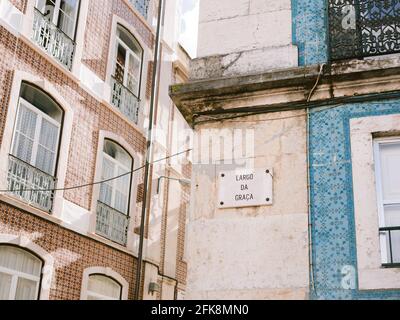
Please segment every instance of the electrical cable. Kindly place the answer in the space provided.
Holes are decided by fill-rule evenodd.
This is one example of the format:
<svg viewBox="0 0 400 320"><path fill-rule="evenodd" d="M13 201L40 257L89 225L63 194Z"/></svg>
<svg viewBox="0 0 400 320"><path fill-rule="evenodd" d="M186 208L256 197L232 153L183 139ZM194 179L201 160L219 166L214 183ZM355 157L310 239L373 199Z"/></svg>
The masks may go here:
<svg viewBox="0 0 400 320"><path fill-rule="evenodd" d="M25 192L46 192L65 191L77 189L80 189L92 186L101 184L122 178L123 177L132 174L145 168L145 165L142 166L137 168L131 171L112 178L96 182L81 185L77 186L59 188L49 189L18 189L4 190L0 190L0 193L4 193ZM188 152L192 151L192 149L187 149L187 150L179 152L175 154L153 161L152 164L153 164L172 158Z"/></svg>

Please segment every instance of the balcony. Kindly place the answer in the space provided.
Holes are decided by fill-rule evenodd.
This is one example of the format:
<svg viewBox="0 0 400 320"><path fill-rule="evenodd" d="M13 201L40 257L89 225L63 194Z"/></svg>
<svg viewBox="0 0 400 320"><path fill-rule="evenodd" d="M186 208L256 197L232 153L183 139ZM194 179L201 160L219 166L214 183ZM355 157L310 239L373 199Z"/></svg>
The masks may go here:
<svg viewBox="0 0 400 320"><path fill-rule="evenodd" d="M149 0L129 0L133 5L143 16L143 17L147 19L149 6Z"/></svg>
<svg viewBox="0 0 400 320"><path fill-rule="evenodd" d="M11 194L16 197L32 206L44 211L51 213L54 199L54 191L34 191L37 190L53 190L56 185L56 178L11 155L9 156L8 173L8 190L12 190Z"/></svg>
<svg viewBox="0 0 400 320"><path fill-rule="evenodd" d="M75 48L75 44L73 40L69 37L55 25L44 16L40 11L35 8L34 12L33 35L32 40L45 51L63 65L69 70L72 70L72 65Z"/></svg>
<svg viewBox="0 0 400 320"><path fill-rule="evenodd" d="M329 24L330 52L331 60L339 60L356 58L359 59L366 57L390 54L396 53L400 53L400 2L396 0L329 0Z"/></svg>
<svg viewBox="0 0 400 320"><path fill-rule="evenodd" d="M385 228L380 228L380 234L384 236L386 241L387 254L387 258L388 262L382 265L385 267L390 268L395 268L393 267L399 268L400 266L400 227L387 227Z"/></svg>
<svg viewBox="0 0 400 320"><path fill-rule="evenodd" d="M127 234L129 223L130 218L126 215L118 211L99 201L98 200L97 209L96 233L101 236L119 244L125 246L127 242Z"/></svg>
<svg viewBox="0 0 400 320"><path fill-rule="evenodd" d="M140 100L127 88L112 76L111 84L112 90L111 103L117 108L133 122L138 125L139 110L140 106Z"/></svg>

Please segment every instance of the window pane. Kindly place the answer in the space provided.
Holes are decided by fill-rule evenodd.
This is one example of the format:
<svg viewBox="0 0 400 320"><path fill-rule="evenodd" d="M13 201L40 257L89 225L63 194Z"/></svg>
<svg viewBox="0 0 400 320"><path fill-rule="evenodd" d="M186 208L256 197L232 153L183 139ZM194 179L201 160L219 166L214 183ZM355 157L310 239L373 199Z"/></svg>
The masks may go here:
<svg viewBox="0 0 400 320"><path fill-rule="evenodd" d="M381 161L381 171L382 177L383 195L384 201L400 200L400 143L390 143L380 145Z"/></svg>
<svg viewBox="0 0 400 320"><path fill-rule="evenodd" d="M30 164L32 155L33 145L37 120L38 117L36 113L24 106L22 100L19 106L18 117L15 132L14 143L12 152L14 156Z"/></svg>
<svg viewBox="0 0 400 320"><path fill-rule="evenodd" d="M393 263L400 263L400 230L392 230L390 236L391 234L391 240L389 236L389 232L385 232L387 251L388 257L387 261L391 262L391 255L393 255ZM400 205L394 205L392 206L385 206L385 227L400 227Z"/></svg>
<svg viewBox="0 0 400 320"><path fill-rule="evenodd" d="M138 60L136 56L135 56L131 54L129 56L128 76L127 83L127 87L136 95L138 95L139 85L140 70L141 66L140 60Z"/></svg>
<svg viewBox="0 0 400 320"><path fill-rule="evenodd" d="M126 51L124 47L122 45L118 44L116 61L115 72L115 79L121 83L124 84L125 69L126 59Z"/></svg>
<svg viewBox="0 0 400 320"><path fill-rule="evenodd" d="M37 300L38 296L37 297L38 293L37 291L38 287L38 283L35 281L28 280L23 278L19 278L18 280L16 293L15 300Z"/></svg>
<svg viewBox="0 0 400 320"><path fill-rule="evenodd" d="M109 206L112 207L112 201L113 185L113 181L109 181L109 182L102 183L100 189L100 201ZM115 173L115 166L113 162L109 160L104 157L103 160L102 176L102 180L106 180L109 179L114 178Z"/></svg>
<svg viewBox="0 0 400 320"><path fill-rule="evenodd" d="M112 279L105 276L99 275L93 275L89 277L88 290L89 291L105 297L105 298L114 299L120 299L121 295L121 291L122 287L117 282ZM90 296L90 293L87 295Z"/></svg>
<svg viewBox="0 0 400 320"><path fill-rule="evenodd" d="M123 213L127 214L128 212L128 204L130 185L130 175L126 175L126 176L120 178L116 180L116 185L115 204L114 208ZM124 169L119 167L118 170L118 176L127 173L128 171Z"/></svg>
<svg viewBox="0 0 400 320"><path fill-rule="evenodd" d="M9 300L9 296L10 292L12 278L11 275L5 274L0 272L0 300Z"/></svg>
<svg viewBox="0 0 400 320"><path fill-rule="evenodd" d="M385 226L388 227L396 227L400 226L400 205L392 205L390 206L385 206Z"/></svg>
<svg viewBox="0 0 400 320"><path fill-rule="evenodd" d="M39 259L28 252L18 248L9 246L0 246L0 266L1 266L10 270L13 270L33 276L40 277L42 263Z"/></svg>
<svg viewBox="0 0 400 320"><path fill-rule="evenodd" d="M56 4L55 6L55 1L51 0L37 0L36 8L43 13L43 14L48 20L52 21L54 17L55 10Z"/></svg>
<svg viewBox="0 0 400 320"><path fill-rule="evenodd" d="M394 230L389 233L389 231L386 231L382 233L384 237L384 241L386 242L386 248L387 256L384 260L384 263L393 263L400 264L400 230Z"/></svg>
<svg viewBox="0 0 400 320"><path fill-rule="evenodd" d="M57 126L42 118L42 123L36 160L36 167L45 172L51 175L54 175L54 168L56 157L58 136L59 130Z"/></svg>

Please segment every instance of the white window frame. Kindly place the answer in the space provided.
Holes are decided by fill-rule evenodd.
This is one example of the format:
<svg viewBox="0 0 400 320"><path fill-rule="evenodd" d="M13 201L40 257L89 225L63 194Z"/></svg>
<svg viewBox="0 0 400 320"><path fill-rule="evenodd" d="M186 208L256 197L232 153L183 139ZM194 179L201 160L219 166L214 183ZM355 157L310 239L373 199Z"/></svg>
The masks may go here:
<svg viewBox="0 0 400 320"><path fill-rule="evenodd" d="M60 28L59 23L58 25L59 20L60 12L66 13L61 9L61 0L51 0L54 4L54 12L53 17L51 21L53 24ZM79 7L80 9L81 0L77 0L77 5L75 9L74 16L74 22L71 40L75 41L75 37L79 18ZM35 4L35 8L36 8L40 11L38 7L38 2L41 0L36 0ZM45 12L41 11L43 15ZM70 36L68 35L64 32L69 38Z"/></svg>
<svg viewBox="0 0 400 320"><path fill-rule="evenodd" d="M41 283L41 276L36 277L32 275L23 273L12 269L5 268L0 266L0 273L3 273L8 275L12 277L11 279L11 283L9 295L9 300L15 300L15 298L17 287L18 281L20 278L36 282L35 300L38 300L39 296L39 292ZM18 248L28 254L33 255L30 252L22 248ZM43 270L43 261L41 261L41 270ZM40 259L35 256L39 261Z"/></svg>
<svg viewBox="0 0 400 320"><path fill-rule="evenodd" d="M103 162L105 157L108 161L110 161L115 165L114 168L114 173L110 176L115 177L119 176L118 175L118 168L122 168L123 170L127 172L131 172L133 168L128 168L124 166L119 162L115 159L113 158L109 155L103 150L103 160L102 158ZM111 208L115 209L115 199L116 193L117 179L115 179L111 181L112 185L112 189L111 202L112 203ZM131 192L132 176L132 172L130 176L127 207L127 212L120 212L122 213L129 217L130 215L130 210L129 210L131 198L130 194ZM134 161L131 155L124 149L120 146L119 147L121 148L128 154L132 161L132 166ZM103 174L104 166L102 161L102 166L101 171L103 176ZM116 144L114 141L108 140L114 144Z"/></svg>
<svg viewBox="0 0 400 320"><path fill-rule="evenodd" d="M23 105L38 116L37 118L35 130L35 135L33 143L31 160L29 164L36 168L36 163L37 151L39 144L40 136L40 132L43 119L47 120L58 128L58 132L56 146L55 160L53 164L52 172L51 176L55 176L55 173L57 164L60 139L61 131L61 124L57 121L46 114L35 106L24 99L20 96L18 104L18 108L15 120L13 135L10 152L13 156L14 142L15 144L17 126L17 122L19 118L21 107L21 101Z"/></svg>
<svg viewBox="0 0 400 320"><path fill-rule="evenodd" d="M381 165L381 156L380 149L381 145L396 144L400 144L400 137L391 137L389 138L380 138L374 139L374 147L375 169L376 177L377 199L378 205L379 223L379 227L382 228L386 227L385 218L385 207L393 205L400 205L400 199L383 200L383 191ZM389 263L388 258L388 251L386 238L387 234L385 232L380 234L380 240L381 248L382 264L386 264Z"/></svg>
<svg viewBox="0 0 400 320"><path fill-rule="evenodd" d="M91 296L101 299L99 300L117 301L122 300L122 296L123 286L115 279L111 277L104 274L90 274L88 278L88 282L89 281L91 276L100 276L105 278L109 278L120 286L120 298L118 299L107 296L91 291L88 289L86 294L88 295L86 296Z"/></svg>
<svg viewBox="0 0 400 320"><path fill-rule="evenodd" d="M129 47L117 34L116 36L116 45L114 59L113 70L114 76L115 76L117 64L118 64L118 48L120 44L126 51L124 70L124 77L123 84L129 91L128 84L128 72L130 63L131 55L139 62L140 68L138 75L138 85L137 92L132 92L138 99L140 96L141 79L142 77L143 50L140 46L140 50L142 50L142 57L139 56L132 50ZM124 27L118 24L117 27L116 31L118 34L118 29L120 28L124 28ZM129 35L133 37L132 33ZM136 38L135 41L137 42Z"/></svg>
<svg viewBox="0 0 400 320"><path fill-rule="evenodd" d="M356 239L357 263L356 267L358 272L358 287L360 291L377 290L396 290L400 289L400 281L399 272L400 268L386 268L382 266L382 259L379 235L379 229L380 225L379 220L377 186L376 182L377 178L375 170L374 143L374 139L389 135L387 134L400 136L400 114L361 116L359 118L353 118L349 120L350 124L351 155L353 186L353 192L355 223Z"/></svg>
<svg viewBox="0 0 400 320"><path fill-rule="evenodd" d="M122 276L111 268L107 267L90 267L85 269L83 273L81 293L80 300L87 300L88 294L88 283L90 275L102 275L110 278L120 284L121 288L121 296L120 300L128 300L128 296L129 284Z"/></svg>

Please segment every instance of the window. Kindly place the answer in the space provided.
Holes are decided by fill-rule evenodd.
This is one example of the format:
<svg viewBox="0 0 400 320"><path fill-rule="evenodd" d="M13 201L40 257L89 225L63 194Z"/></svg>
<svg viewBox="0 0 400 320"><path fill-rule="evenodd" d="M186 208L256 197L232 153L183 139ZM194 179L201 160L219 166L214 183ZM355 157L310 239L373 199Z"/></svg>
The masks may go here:
<svg viewBox="0 0 400 320"><path fill-rule="evenodd" d="M36 7L44 16L48 20L52 22L55 25L71 39L74 40L78 14L79 4L79 0L37 0Z"/></svg>
<svg viewBox="0 0 400 320"><path fill-rule="evenodd" d="M117 26L117 46L114 69L114 78L131 91L136 97L139 97L139 92L141 69L142 49L136 40L126 29L119 25Z"/></svg>
<svg viewBox="0 0 400 320"><path fill-rule="evenodd" d="M111 240L124 245L126 244L126 240L129 217L129 211L131 176L130 172L132 171L133 161L130 155L120 146L110 140L105 140L104 144L102 166L102 170L101 181L112 180L101 184L97 213L97 232L101 235ZM119 177L117 180L112 178Z"/></svg>
<svg viewBox="0 0 400 320"><path fill-rule="evenodd" d="M75 39L77 24L80 1L78 0L37 0L35 8L32 40L50 55L70 70L72 69L72 65L75 49Z"/></svg>
<svg viewBox="0 0 400 320"><path fill-rule="evenodd" d="M16 247L1 245L0 248L0 300L37 300L39 295L40 283L43 262L41 260L32 254L26 251Z"/></svg>
<svg viewBox="0 0 400 320"><path fill-rule="evenodd" d="M347 1L329 0L329 7L330 37L331 56L332 60L364 57L396 53L400 53L400 2L397 0L345 0Z"/></svg>
<svg viewBox="0 0 400 320"><path fill-rule="evenodd" d="M139 99L140 93L140 87L142 67L143 50L137 41L125 28L118 24L117 29L117 36L113 68L113 74L111 82L112 94L111 103L132 121L137 124L138 120L140 103Z"/></svg>
<svg viewBox="0 0 400 320"><path fill-rule="evenodd" d="M140 13L147 19L149 7L150 0L129 0Z"/></svg>
<svg viewBox="0 0 400 320"><path fill-rule="evenodd" d="M118 282L111 278L103 275L90 275L88 281L87 296L87 300L121 300L122 292L122 286Z"/></svg>
<svg viewBox="0 0 400 320"><path fill-rule="evenodd" d="M23 83L21 87L21 93L18 107L16 123L14 129L12 147L10 152L8 178L10 190L15 190L14 194L34 205L42 209L50 212L52 204L52 192L22 191L30 189L54 189L55 185L55 177L61 126L63 115L61 108L48 96L43 92L29 84Z"/></svg>
<svg viewBox="0 0 400 320"><path fill-rule="evenodd" d="M395 266L400 266L400 139L385 139L381 140L376 140L375 150L376 156L376 165L380 219L381 252L383 265L388 267Z"/></svg>

